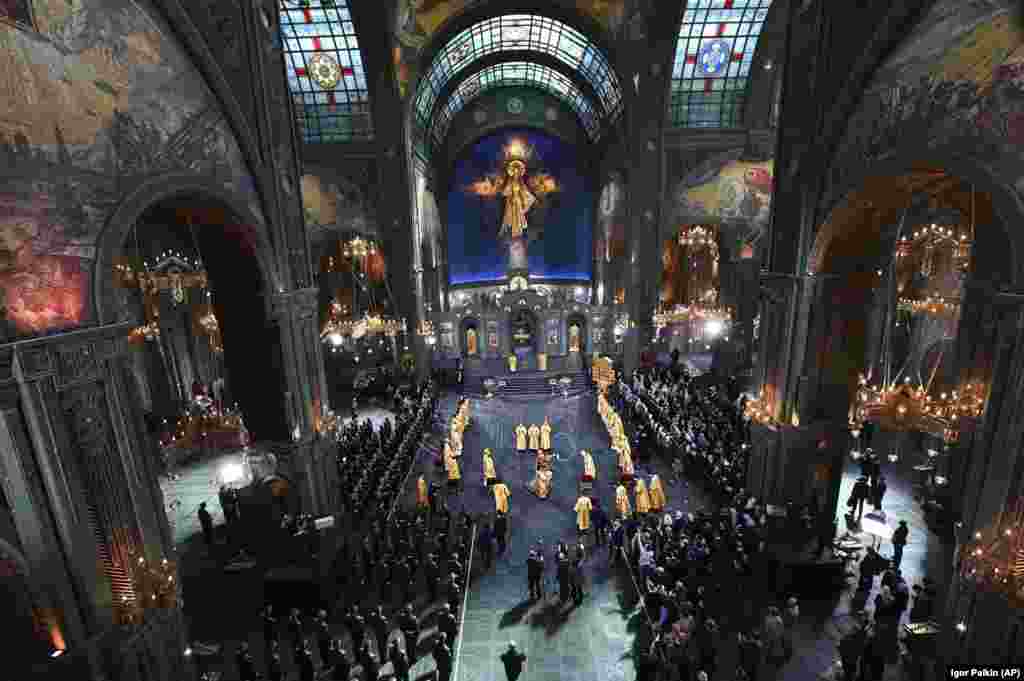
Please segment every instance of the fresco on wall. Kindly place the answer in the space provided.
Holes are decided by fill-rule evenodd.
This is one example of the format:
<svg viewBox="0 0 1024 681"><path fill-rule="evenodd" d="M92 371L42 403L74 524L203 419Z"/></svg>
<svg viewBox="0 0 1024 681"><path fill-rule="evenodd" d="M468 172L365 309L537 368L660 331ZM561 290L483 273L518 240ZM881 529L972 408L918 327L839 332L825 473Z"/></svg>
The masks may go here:
<svg viewBox="0 0 1024 681"><path fill-rule="evenodd" d="M531 150L528 172L531 177L551 177L559 189L536 202L529 212L529 232L528 264L531 278L590 280L593 263L592 246L594 195L586 169L582 167L578 148L550 135L531 129L509 128L482 138L466 149L455 163L452 182L447 195L447 236L450 283L455 284L495 281L505 278L509 254L504 239L499 239L505 201L479 195L474 188L501 167L506 149L511 143Z"/></svg>
<svg viewBox="0 0 1024 681"><path fill-rule="evenodd" d="M38 34L0 23L0 312L3 337L37 335L90 322L90 282L97 237L126 191L144 177L173 172L195 172L214 177L225 187L240 193L258 218L261 214L254 185L222 113L199 75L164 27L132 0L37 0L34 5Z"/></svg>
<svg viewBox="0 0 1024 681"><path fill-rule="evenodd" d="M312 240L316 241L334 232L351 230L364 234L371 234L376 232L375 214L364 189L348 178L342 177L323 178L314 174L306 174L301 177L302 197L306 224Z"/></svg>
<svg viewBox="0 0 1024 681"><path fill-rule="evenodd" d="M681 180L675 190L674 220L678 224L690 222L707 222L726 223L740 228L737 237L748 243L757 243L769 222L773 187L773 161L742 161L737 159L739 152L716 157L701 165Z"/></svg>
<svg viewBox="0 0 1024 681"><path fill-rule="evenodd" d="M856 112L851 118L830 170L830 189L826 202L834 203L849 189L848 184L874 162L902 153L902 149L944 149L955 155L971 154L987 165L1000 168L1000 174L1024 193L1024 40L1020 17L1013 15L1017 4L1009 0L993 0L983 3L969 3L958 0L939 0L875 74Z"/></svg>
<svg viewBox="0 0 1024 681"><path fill-rule="evenodd" d="M419 53L435 33L451 18L488 0L397 0L395 32L396 43L393 49L393 60L400 91L403 97L409 92L410 84L415 82L417 76L416 69ZM622 26L626 12L626 0L575 0L576 9L597 22L606 30L614 32Z"/></svg>

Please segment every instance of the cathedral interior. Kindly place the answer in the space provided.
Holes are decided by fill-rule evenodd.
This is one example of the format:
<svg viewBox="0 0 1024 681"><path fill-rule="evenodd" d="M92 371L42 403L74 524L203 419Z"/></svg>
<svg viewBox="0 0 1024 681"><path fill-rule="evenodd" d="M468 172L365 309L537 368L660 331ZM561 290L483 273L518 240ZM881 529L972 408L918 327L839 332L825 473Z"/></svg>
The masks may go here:
<svg viewBox="0 0 1024 681"><path fill-rule="evenodd" d="M6 678L111 681L394 679L568 681L915 680L1024 675L1024 231L1024 122L1024 9L1008 0L0 0L0 590Z"/></svg>

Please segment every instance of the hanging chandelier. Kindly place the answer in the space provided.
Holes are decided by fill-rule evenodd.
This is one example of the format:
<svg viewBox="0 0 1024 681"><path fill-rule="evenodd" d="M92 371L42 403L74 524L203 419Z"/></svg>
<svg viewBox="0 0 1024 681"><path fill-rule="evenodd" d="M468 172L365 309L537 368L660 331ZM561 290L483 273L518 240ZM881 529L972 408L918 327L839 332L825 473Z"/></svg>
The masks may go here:
<svg viewBox="0 0 1024 681"><path fill-rule="evenodd" d="M363 259L377 254L377 245L372 241L363 239L362 237L357 237L341 243L341 250L342 256L346 259Z"/></svg>
<svg viewBox="0 0 1024 681"><path fill-rule="evenodd" d="M971 250L974 242L974 194L971 190L971 216L967 225L959 210L947 209L936 211L929 224L921 226L910 234L898 237L895 252L895 267L900 284L897 305L899 311L912 315L927 315L948 319L958 317L960 310L960 287L969 267ZM920 282L915 286L916 290L903 293L909 282Z"/></svg>
<svg viewBox="0 0 1024 681"><path fill-rule="evenodd" d="M983 532L976 532L971 543L965 544L961 550L961 578L973 582L976 586L1005 595L1017 605L1024 604L1024 500L1018 500L1002 513L995 524Z"/></svg>
<svg viewBox="0 0 1024 681"><path fill-rule="evenodd" d="M672 325L692 322L717 323L727 327L732 321L731 311L723 306L713 305L709 306L698 304L691 305L677 305L670 308L656 312L653 318L655 326L659 329Z"/></svg>
<svg viewBox="0 0 1024 681"><path fill-rule="evenodd" d="M865 421L873 421L885 428L898 431L917 430L940 437L949 445L958 441L963 418L978 418L983 413L987 391L981 383L967 383L958 390L932 395L925 385L912 386L908 377L901 383L894 381L886 385L870 385L868 379L862 374L859 379L859 384L850 419L850 429L861 429Z"/></svg>
<svg viewBox="0 0 1024 681"><path fill-rule="evenodd" d="M696 225L684 225L680 230L678 238L678 243L682 246L694 249L706 248L714 253L717 258L718 248L716 233L717 230L712 226Z"/></svg>

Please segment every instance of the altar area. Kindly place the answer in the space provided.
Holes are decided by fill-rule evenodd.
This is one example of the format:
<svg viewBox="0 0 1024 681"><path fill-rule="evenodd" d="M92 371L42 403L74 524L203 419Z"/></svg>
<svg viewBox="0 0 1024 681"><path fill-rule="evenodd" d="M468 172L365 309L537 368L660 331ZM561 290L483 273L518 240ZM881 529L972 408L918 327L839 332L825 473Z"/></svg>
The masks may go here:
<svg viewBox="0 0 1024 681"><path fill-rule="evenodd" d="M609 307L590 305L590 287L579 282L553 283L532 283L524 276L510 278L508 283L464 286L450 292L448 310L436 316L438 320L435 366L445 367L461 360L466 380L487 376L496 377L532 372L551 374L589 371L591 355L613 353L611 325L614 317Z"/></svg>

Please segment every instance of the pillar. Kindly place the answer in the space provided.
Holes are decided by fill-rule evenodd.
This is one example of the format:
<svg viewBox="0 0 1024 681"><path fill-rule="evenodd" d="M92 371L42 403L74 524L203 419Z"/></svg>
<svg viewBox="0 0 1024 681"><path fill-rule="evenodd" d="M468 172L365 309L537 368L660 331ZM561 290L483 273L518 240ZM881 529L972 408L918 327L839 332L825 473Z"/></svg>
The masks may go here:
<svg viewBox="0 0 1024 681"><path fill-rule="evenodd" d="M14 521L29 566L35 604L50 620L45 624L60 634L68 652L53 664L86 669L88 679L137 678L137 669L125 672L120 661L144 656L158 678L187 678L180 607L147 610L142 622L129 627L117 627L117 608L123 596L134 597L126 564L140 557L153 561L172 559L174 550L157 478L155 455L142 422L141 408L131 375L130 323L104 326L15 343L0 348L0 470L10 499Z"/></svg>
<svg viewBox="0 0 1024 681"><path fill-rule="evenodd" d="M315 514L332 513L336 494L336 466L332 463L333 449L322 433L322 416L328 408L325 372L318 326L318 289L309 288L279 294L273 299L272 316L280 331L286 378L286 403L289 414L291 442L275 445L282 471L290 476L298 489L303 510Z"/></svg>

